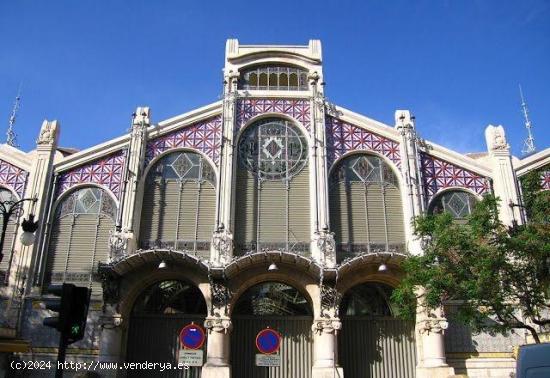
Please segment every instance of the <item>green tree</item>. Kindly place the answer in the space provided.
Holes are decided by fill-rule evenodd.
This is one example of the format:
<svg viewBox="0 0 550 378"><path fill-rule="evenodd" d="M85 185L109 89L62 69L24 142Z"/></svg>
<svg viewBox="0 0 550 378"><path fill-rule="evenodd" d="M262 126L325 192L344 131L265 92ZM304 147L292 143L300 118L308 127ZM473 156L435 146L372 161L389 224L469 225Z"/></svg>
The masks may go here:
<svg viewBox="0 0 550 378"><path fill-rule="evenodd" d="M434 310L444 305L447 301L458 300L461 304L456 312L447 315L452 319L468 325L475 331L504 334L514 329L527 329L536 342L540 342L537 326L550 327L550 191L541 191L541 171L536 171L525 176L522 181L525 206L529 221L523 225L505 226L498 219L498 199L490 194L477 204L465 223L459 224L447 213L421 216L414 220L415 234L423 244L424 255L410 257L403 264L406 276L391 297L403 318L415 318L417 299L415 289L422 286L425 290L425 305L428 310Z"/></svg>

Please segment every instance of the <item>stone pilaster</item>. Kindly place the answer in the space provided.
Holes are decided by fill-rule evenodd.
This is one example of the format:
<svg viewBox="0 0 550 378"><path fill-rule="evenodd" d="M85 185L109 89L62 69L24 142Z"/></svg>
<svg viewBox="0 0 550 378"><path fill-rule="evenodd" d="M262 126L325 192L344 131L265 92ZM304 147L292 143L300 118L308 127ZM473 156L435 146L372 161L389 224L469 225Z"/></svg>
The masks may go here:
<svg viewBox="0 0 550 378"><path fill-rule="evenodd" d="M207 353L207 359L205 364L202 369L201 378L231 378L230 351L230 335L232 328L232 323L228 316L220 316L212 315L207 317L204 324L208 334Z"/></svg>
<svg viewBox="0 0 550 378"><path fill-rule="evenodd" d="M499 209L499 218L504 224L511 225L515 222L520 224L523 223L521 210L519 206L520 202L520 198L515 170L513 169L510 151L510 147L507 143L503 126L494 126L490 125L485 129L485 134L489 155L489 161L492 166L493 188L495 196L500 198Z"/></svg>
<svg viewBox="0 0 550 378"><path fill-rule="evenodd" d="M323 85L322 78L317 71L310 73L308 78L312 94L311 109L312 117L312 121L310 157L310 180L311 184L310 191L312 193L311 200L311 208L313 231L311 249L313 258L320 263L328 267L334 267L336 264L336 254L333 235L329 229L328 169L327 164L326 136L325 123L325 100L323 92Z"/></svg>
<svg viewBox="0 0 550 378"><path fill-rule="evenodd" d="M232 259L233 251L233 205L232 196L234 185L234 161L235 117L237 94L237 84L239 73L234 71L225 72L224 79L224 95L223 104L222 137L220 159L218 173L218 190L216 214L216 229L214 232L211 247L211 261L214 266L222 266Z"/></svg>
<svg viewBox="0 0 550 378"><path fill-rule="evenodd" d="M126 165L124 175L124 189L121 201L121 211L117 225L117 230L112 232L110 237L111 259L118 257L122 254L130 253L137 248L136 243L137 235L136 230L139 230L139 217L135 218L135 214L139 214L141 210L141 201L143 194L139 192L139 183L142 178L144 169L144 163L147 141L147 127L150 126L150 109L147 107L138 107L133 115L130 141L126 153Z"/></svg>
<svg viewBox="0 0 550 378"><path fill-rule="evenodd" d="M415 239L413 232L412 219L422 214L424 210L424 200L422 186L421 170L419 165L418 140L415 127L414 118L409 110L396 110L395 115L395 127L400 133L401 137L400 148L400 152L402 164L401 169L403 174L402 197L404 216L406 220L405 224L406 240L408 240L407 250L413 254L421 254L421 249L419 241Z"/></svg>
<svg viewBox="0 0 550 378"><path fill-rule="evenodd" d="M34 277L27 279L27 287L30 288L32 282L35 286L39 285L42 273L45 256L46 231L48 222L48 211L52 195L53 164L58 143L60 128L58 121L50 121L44 120L37 140L36 155L29 175L25 197L30 198L36 197L38 200L34 205L30 202L26 203L25 208L25 215L34 214L39 226L36 232L36 240L33 246L16 248L26 260L21 261L23 270L27 268L29 272L34 272Z"/></svg>
<svg viewBox="0 0 550 378"><path fill-rule="evenodd" d="M327 316L329 317L315 319L312 328L314 335L314 363L312 369L312 378L331 378L335 377L344 378L343 369L338 365L337 334L341 328L342 324L339 318L334 316Z"/></svg>
<svg viewBox="0 0 550 378"><path fill-rule="evenodd" d="M418 300L415 330L418 350L416 373L417 378L429 378L448 377L454 375L454 369L447 364L446 359L444 343L444 331L448 328L448 324L444 316L442 309L430 310L424 306L424 298L423 289L418 289L417 294Z"/></svg>
<svg viewBox="0 0 550 378"><path fill-rule="evenodd" d="M101 331L99 343L99 362L109 362L118 363L122 362L122 340L124 323L121 315L117 313L114 306L107 306L103 314L99 320L101 328ZM106 370L101 372L101 377L117 377L117 370Z"/></svg>

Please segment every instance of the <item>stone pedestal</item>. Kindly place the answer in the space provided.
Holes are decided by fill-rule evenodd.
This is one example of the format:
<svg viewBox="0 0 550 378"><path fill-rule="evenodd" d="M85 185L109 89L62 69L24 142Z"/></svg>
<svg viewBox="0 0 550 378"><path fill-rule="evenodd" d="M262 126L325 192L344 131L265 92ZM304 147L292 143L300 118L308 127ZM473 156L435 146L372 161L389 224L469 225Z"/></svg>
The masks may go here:
<svg viewBox="0 0 550 378"><path fill-rule="evenodd" d="M343 378L343 370L337 363L338 354L337 345L337 331L341 329L341 321L337 318L329 318L327 319L323 319L315 320L312 329L314 333L314 363L312 369L312 378Z"/></svg>
<svg viewBox="0 0 550 378"><path fill-rule="evenodd" d="M230 354L230 334L232 327L232 323L228 317L218 317L210 316L205 321L205 327L208 333L207 356L207 360L202 369L201 378L231 378L231 367L229 362Z"/></svg>
<svg viewBox="0 0 550 378"><path fill-rule="evenodd" d="M113 315L108 315L102 316L100 320L101 324L101 331L99 347L100 347L98 361L101 362L114 362L118 363L121 362L122 330L122 318L117 314ZM100 372L102 377L117 377L117 370L106 370Z"/></svg>

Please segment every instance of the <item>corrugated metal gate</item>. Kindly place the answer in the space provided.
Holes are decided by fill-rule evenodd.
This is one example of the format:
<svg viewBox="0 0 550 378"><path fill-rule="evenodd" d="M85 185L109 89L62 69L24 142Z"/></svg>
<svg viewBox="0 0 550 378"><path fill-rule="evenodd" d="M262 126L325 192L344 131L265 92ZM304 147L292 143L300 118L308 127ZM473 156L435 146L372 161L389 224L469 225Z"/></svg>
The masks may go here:
<svg viewBox="0 0 550 378"><path fill-rule="evenodd" d="M313 361L313 343L311 327L314 318L306 316L266 316L262 317L246 316L236 316L233 320L234 327L231 336L231 360L233 377L244 378L310 378ZM268 326L281 334L282 340L280 351L281 357L281 367L255 367L255 356L257 352L255 345L255 339L258 332Z"/></svg>
<svg viewBox="0 0 550 378"><path fill-rule="evenodd" d="M132 315L130 322L129 331L127 342L127 361L139 363L148 362L158 362L165 363L170 362L173 366L177 365L177 355L179 348L178 334L181 328L193 321L198 324L203 324L205 318L195 315L183 315L179 314L169 315ZM201 367L192 367L187 370L170 370L160 371L158 368L154 370L127 370L127 377L146 377L177 378L200 378ZM203 348L206 357L206 341Z"/></svg>
<svg viewBox="0 0 550 378"><path fill-rule="evenodd" d="M405 321L393 318L384 318L358 317L344 317L342 329L339 335L339 361L344 369L345 378L411 378L415 377L416 355L416 350L414 338L414 322Z"/></svg>

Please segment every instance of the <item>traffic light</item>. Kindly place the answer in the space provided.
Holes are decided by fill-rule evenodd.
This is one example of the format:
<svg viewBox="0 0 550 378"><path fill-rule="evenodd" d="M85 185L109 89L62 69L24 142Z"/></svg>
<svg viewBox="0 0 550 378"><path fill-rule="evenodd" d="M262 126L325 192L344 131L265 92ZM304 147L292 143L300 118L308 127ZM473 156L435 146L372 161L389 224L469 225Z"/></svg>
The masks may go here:
<svg viewBox="0 0 550 378"><path fill-rule="evenodd" d="M78 287L72 284L64 284L60 285L49 285L47 292L61 298L53 298L45 300L46 308L60 314L54 317L48 317L43 320L43 325L54 328L61 333L61 337L67 345L83 339L86 324L90 297L90 289L83 287Z"/></svg>

